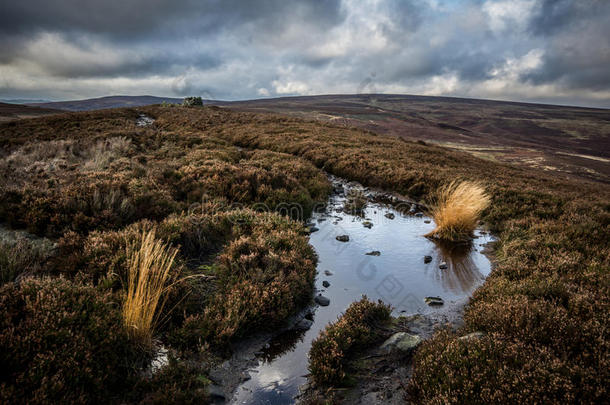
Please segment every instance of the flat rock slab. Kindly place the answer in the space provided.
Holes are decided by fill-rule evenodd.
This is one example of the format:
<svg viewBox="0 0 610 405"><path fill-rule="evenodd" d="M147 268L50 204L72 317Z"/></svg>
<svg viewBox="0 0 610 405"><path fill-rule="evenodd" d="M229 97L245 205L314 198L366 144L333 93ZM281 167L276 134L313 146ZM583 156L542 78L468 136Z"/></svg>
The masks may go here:
<svg viewBox="0 0 610 405"><path fill-rule="evenodd" d="M424 300L424 302L430 306L440 306L444 305L444 301L442 298L438 297L425 297Z"/></svg>
<svg viewBox="0 0 610 405"><path fill-rule="evenodd" d="M380 349L386 353L393 352L400 352L404 354L408 354L418 346L423 340L420 336L411 334L404 332L398 332L393 335L389 338L381 345Z"/></svg>

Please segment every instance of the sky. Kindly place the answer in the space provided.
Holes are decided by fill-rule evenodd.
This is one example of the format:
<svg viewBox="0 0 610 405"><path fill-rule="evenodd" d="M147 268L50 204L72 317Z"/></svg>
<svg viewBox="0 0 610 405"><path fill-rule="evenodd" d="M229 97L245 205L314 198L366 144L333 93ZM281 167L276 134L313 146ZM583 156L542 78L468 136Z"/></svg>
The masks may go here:
<svg viewBox="0 0 610 405"><path fill-rule="evenodd" d="M300 95L374 93L436 95L605 107L610 108L610 0L258 0L97 0L25 0L0 2L0 98L65 100L113 95L151 95L177 97L196 95L212 99L233 100Z"/></svg>

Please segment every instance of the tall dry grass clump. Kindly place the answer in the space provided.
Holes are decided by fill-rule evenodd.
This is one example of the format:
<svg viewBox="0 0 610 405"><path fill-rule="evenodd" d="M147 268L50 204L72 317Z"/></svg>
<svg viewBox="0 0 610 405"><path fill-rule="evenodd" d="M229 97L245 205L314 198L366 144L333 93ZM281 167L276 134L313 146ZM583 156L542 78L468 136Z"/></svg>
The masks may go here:
<svg viewBox="0 0 610 405"><path fill-rule="evenodd" d="M484 186L478 182L468 181L452 181L452 182L440 188L437 192L432 203L431 214L436 224L436 228L425 236L434 237L445 240L458 241L466 240L470 238L477 225L480 215L490 204L491 199Z"/></svg>
<svg viewBox="0 0 610 405"><path fill-rule="evenodd" d="M144 345L149 345L154 331L159 321L159 315L167 298L165 294L171 277L170 272L178 250L167 245L155 238L155 229L142 232L141 239L127 246L128 272L127 296L123 308L123 317L129 336L136 341Z"/></svg>

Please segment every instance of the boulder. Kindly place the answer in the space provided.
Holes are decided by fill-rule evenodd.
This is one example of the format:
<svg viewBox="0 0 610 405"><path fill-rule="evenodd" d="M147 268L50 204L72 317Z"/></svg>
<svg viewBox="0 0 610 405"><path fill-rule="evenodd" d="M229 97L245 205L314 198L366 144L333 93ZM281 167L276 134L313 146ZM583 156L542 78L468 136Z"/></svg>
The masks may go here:
<svg viewBox="0 0 610 405"><path fill-rule="evenodd" d="M328 306L330 303L330 299L319 294L314 299L315 302L321 306Z"/></svg>
<svg viewBox="0 0 610 405"><path fill-rule="evenodd" d="M313 324L314 322L311 320L304 318L295 324L294 329L299 330L309 330Z"/></svg>
<svg viewBox="0 0 610 405"><path fill-rule="evenodd" d="M423 341L421 337L417 335L412 335L405 332L398 332L393 335L389 338L381 345L380 349L386 353L395 352L399 352L404 354L408 354L412 351Z"/></svg>

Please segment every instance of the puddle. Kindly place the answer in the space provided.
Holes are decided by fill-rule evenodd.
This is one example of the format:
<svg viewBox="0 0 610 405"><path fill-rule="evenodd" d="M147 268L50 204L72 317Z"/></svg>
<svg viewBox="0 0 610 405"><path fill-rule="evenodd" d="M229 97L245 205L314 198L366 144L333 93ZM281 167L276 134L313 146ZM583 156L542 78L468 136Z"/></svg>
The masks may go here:
<svg viewBox="0 0 610 405"><path fill-rule="evenodd" d="M136 126L140 127L144 127L152 125L154 123L154 119L144 114L140 114L138 118L136 120Z"/></svg>
<svg viewBox="0 0 610 405"><path fill-rule="evenodd" d="M329 200L326 212L314 214L311 222L318 230L311 234L310 241L319 257L316 293L330 299L330 305L316 307L311 317L313 323L307 331L290 330L273 339L258 358L258 365L249 371L250 379L237 388L231 403L236 404L292 404L300 386L307 381L308 353L311 343L328 323L334 321L353 302L365 295L372 300L380 299L394 307L394 315L424 314L443 310L465 300L483 281L491 269L490 261L482 252L484 245L493 240L488 234L478 231L472 245L459 247L436 243L422 236L434 228L433 221L412 211L405 215L391 207L369 202L361 217L342 212L346 194L336 192ZM359 189L370 198L372 193L353 183L346 183L331 177L336 189ZM440 297L445 303L441 306L429 306L423 301L428 296ZM340 242L335 238L341 235L349 235L349 242ZM441 264L446 264L447 269L441 269ZM426 264L424 256L431 257ZM331 283L326 289L325 282Z"/></svg>

